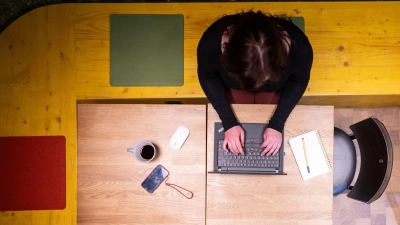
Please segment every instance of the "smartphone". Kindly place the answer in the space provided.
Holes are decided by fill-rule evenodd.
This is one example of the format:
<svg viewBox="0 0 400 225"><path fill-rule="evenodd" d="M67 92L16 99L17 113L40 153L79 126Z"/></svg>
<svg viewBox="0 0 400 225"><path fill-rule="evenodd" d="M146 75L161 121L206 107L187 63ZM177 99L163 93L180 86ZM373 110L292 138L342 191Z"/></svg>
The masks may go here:
<svg viewBox="0 0 400 225"><path fill-rule="evenodd" d="M147 192L152 193L158 188L158 187L165 179L169 174L169 173L162 165L158 165L149 175L143 182L141 185Z"/></svg>

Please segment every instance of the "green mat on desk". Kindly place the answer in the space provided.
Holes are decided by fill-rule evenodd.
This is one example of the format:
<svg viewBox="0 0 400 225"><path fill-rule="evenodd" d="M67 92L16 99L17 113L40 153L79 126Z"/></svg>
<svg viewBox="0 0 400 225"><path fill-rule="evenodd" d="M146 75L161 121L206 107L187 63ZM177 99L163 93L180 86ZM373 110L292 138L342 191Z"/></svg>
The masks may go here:
<svg viewBox="0 0 400 225"><path fill-rule="evenodd" d="M305 32L305 25L304 18L302 17L290 17L290 18L293 23L294 24L298 27L303 31L304 34Z"/></svg>
<svg viewBox="0 0 400 225"><path fill-rule="evenodd" d="M110 17L110 86L182 86L184 78L184 46L183 15L179 14L170 14L166 15L154 14L112 14Z"/></svg>

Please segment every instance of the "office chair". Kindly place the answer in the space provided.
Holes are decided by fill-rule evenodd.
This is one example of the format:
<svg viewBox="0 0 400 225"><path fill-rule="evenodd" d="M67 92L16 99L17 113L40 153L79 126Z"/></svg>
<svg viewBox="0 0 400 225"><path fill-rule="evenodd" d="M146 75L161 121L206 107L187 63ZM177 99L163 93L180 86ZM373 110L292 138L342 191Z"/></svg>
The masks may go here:
<svg viewBox="0 0 400 225"><path fill-rule="evenodd" d="M347 197L364 202L369 204L378 199L384 192L388 184L391 174L393 163L393 150L391 141L388 133L384 125L377 119L372 117L349 126L354 134L349 134L338 128L334 127L334 152L333 195L336 196L347 191ZM354 140L358 143L360 154L360 170L354 186L350 186L355 177L356 165L356 150Z"/></svg>

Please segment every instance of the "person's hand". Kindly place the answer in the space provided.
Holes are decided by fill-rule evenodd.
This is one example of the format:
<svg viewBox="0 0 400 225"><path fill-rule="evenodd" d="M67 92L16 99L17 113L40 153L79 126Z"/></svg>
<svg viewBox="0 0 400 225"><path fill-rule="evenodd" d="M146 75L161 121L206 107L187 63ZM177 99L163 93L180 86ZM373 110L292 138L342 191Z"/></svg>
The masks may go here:
<svg viewBox="0 0 400 225"><path fill-rule="evenodd" d="M227 152L229 147L229 150L236 155L240 154L244 155L243 149L244 143L244 131L242 127L238 125L226 130L225 132L225 136L223 144L223 150ZM228 149L227 147L228 145Z"/></svg>
<svg viewBox="0 0 400 225"><path fill-rule="evenodd" d="M264 136L264 141L260 147L261 148L266 148L262 151L261 156L266 155L266 156L275 155L279 150L281 146L282 140L282 134L279 132L271 128L267 128L264 133L263 138Z"/></svg>

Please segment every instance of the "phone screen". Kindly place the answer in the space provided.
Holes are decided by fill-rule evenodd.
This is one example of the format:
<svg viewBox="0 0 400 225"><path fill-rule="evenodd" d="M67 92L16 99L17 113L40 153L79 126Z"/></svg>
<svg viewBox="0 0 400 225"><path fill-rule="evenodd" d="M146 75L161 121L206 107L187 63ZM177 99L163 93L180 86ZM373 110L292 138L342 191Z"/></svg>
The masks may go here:
<svg viewBox="0 0 400 225"><path fill-rule="evenodd" d="M143 182L141 185L147 192L152 193L157 189L157 188L164 180L168 175L169 173L163 166L159 165L149 174L149 175Z"/></svg>

